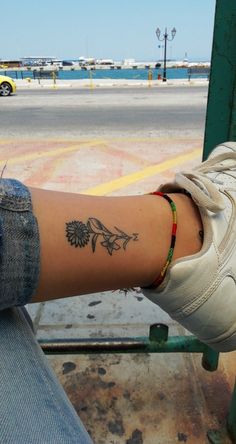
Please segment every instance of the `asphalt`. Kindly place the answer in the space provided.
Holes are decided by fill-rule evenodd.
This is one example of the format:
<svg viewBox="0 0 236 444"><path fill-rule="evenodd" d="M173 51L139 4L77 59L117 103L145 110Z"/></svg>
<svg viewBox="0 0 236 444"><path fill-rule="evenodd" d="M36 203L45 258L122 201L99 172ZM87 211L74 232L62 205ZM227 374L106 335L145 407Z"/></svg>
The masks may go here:
<svg viewBox="0 0 236 444"><path fill-rule="evenodd" d="M164 136L173 136L182 134L196 137L203 136L207 95L207 85L194 86L186 84L186 86L144 87L108 88L84 89L80 88L54 89L40 89L35 86L31 89L19 88L16 95L6 98L1 98L0 118L1 122L1 136L9 136L15 134L26 137L59 137L68 138L117 136L124 135L145 137L148 135L153 137Z"/></svg>

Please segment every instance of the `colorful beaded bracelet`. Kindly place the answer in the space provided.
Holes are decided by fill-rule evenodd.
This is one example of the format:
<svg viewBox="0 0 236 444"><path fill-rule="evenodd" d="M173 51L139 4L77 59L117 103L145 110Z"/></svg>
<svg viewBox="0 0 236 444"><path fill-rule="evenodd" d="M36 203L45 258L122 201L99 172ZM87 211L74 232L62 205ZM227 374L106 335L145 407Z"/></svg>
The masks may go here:
<svg viewBox="0 0 236 444"><path fill-rule="evenodd" d="M167 195L161 192L155 191L148 194L160 196L167 200L171 207L172 212L173 216L173 221L171 239L170 249L169 250L166 262L158 277L154 280L152 284L145 288L151 289L155 288L160 285L163 281L165 277L168 268L172 260L173 256L176 239L177 223L177 215L176 206L172 199Z"/></svg>

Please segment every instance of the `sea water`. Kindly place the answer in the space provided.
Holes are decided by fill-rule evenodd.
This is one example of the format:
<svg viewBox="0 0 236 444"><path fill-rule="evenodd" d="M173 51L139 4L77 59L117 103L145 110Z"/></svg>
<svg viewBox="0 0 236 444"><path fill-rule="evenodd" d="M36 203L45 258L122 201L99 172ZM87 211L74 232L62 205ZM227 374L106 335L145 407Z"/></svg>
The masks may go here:
<svg viewBox="0 0 236 444"><path fill-rule="evenodd" d="M79 71L58 71L58 78L63 79L86 79L91 77L95 79L116 79L139 80L148 80L148 69L112 69L104 69L100 70L95 70L87 71L83 70ZM171 69L167 69L167 78L174 79L188 78L188 70L185 68L173 69L169 68ZM152 69L153 80L157 79L159 74L163 76L163 69Z"/></svg>
<svg viewBox="0 0 236 444"><path fill-rule="evenodd" d="M116 79L139 80L147 80L149 69L99 69L97 70L59 70L57 73L57 78L66 80L87 79L91 78L96 79ZM188 79L188 68L167 68L167 79ZM33 78L33 70L25 71L17 71L7 71L5 75L15 78L26 78L28 77ZM157 79L159 75L163 76L163 71L162 67L157 69L151 69L153 81ZM202 74L201 78L206 78L208 74ZM0 74L5 74L2 70Z"/></svg>

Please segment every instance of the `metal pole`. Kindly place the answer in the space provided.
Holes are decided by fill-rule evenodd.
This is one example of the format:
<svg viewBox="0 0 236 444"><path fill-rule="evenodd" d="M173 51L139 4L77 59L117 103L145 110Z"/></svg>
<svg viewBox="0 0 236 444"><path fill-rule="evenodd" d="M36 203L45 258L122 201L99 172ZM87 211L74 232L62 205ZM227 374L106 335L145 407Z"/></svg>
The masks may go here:
<svg viewBox="0 0 236 444"><path fill-rule="evenodd" d="M47 354L85 354L108 353L165 353L180 352L205 353L207 350L207 346L200 342L196 337L191 335L187 336L170 336L167 341L150 340L148 337L120 338L97 338L99 339L84 338L63 339L59 338L51 340L40 339L39 343L43 350ZM207 370L212 371L216 370L217 365L211 366L208 365Z"/></svg>
<svg viewBox="0 0 236 444"><path fill-rule="evenodd" d="M89 338L79 339L67 339L39 340L40 345L46 354L65 354L71 353L82 354L105 353L163 353L180 352L203 353L202 366L209 371L213 371L217 370L219 353L212 350L207 346L199 341L196 337L191 335L187 336L174 336L168 337L168 326L161 324L154 324L150 326L149 337L119 338L101 338L93 339Z"/></svg>
<svg viewBox="0 0 236 444"><path fill-rule="evenodd" d="M168 35L167 32L167 28L165 28L164 41L164 63L163 78L163 82L166 82L167 78L166 80L166 61L167 45L167 39Z"/></svg>
<svg viewBox="0 0 236 444"><path fill-rule="evenodd" d="M164 60L163 77L163 82L166 82L167 78L166 70L167 48L167 40L172 41L174 38L176 33L176 29L174 27L171 32L172 37L170 38L168 38L167 28L165 28L165 33L163 34L163 38L160 38L161 34L161 31L158 27L156 30L156 35L159 41L164 41Z"/></svg>

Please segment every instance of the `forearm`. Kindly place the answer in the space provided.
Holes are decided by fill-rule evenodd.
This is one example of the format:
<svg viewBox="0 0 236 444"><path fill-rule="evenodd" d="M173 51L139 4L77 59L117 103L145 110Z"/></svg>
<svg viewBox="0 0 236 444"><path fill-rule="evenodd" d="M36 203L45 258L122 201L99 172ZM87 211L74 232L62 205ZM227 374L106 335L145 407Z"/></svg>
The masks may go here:
<svg viewBox="0 0 236 444"><path fill-rule="evenodd" d="M32 302L113 289L148 285L156 275L163 264L169 247L169 234L171 230L171 219L168 205L164 205L151 196L113 197L95 197L34 189L30 189L31 193L34 212L38 222L40 238L40 277L37 289L33 297ZM161 223L161 219L166 221L165 225ZM162 204L161 212L158 206Z"/></svg>

